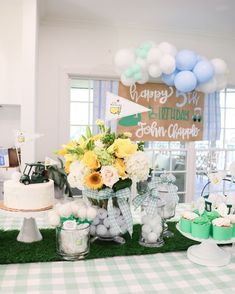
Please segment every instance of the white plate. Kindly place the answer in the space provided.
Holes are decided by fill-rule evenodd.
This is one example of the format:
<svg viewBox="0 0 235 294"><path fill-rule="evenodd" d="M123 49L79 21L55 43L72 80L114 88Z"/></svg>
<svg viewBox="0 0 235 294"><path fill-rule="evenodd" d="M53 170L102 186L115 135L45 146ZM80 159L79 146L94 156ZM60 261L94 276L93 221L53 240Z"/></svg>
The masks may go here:
<svg viewBox="0 0 235 294"><path fill-rule="evenodd" d="M207 240L212 240L217 244L225 245L226 244L230 244L235 242L235 237L229 240L221 240L221 241L213 239L212 237L209 237L209 239L205 239L197 238L193 237L190 233L186 233L180 230L179 225L179 223L177 223L176 226L177 230L184 236L189 239L200 242Z"/></svg>

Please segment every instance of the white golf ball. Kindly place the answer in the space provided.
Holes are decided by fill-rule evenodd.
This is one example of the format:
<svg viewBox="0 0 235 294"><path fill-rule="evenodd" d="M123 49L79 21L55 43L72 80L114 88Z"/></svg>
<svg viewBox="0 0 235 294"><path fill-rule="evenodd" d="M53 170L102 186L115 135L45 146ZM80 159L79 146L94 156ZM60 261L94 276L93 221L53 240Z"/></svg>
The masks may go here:
<svg viewBox="0 0 235 294"><path fill-rule="evenodd" d="M158 237L158 235L156 233L152 232L150 233L149 233L147 237L147 241L150 243L155 243L157 241Z"/></svg>
<svg viewBox="0 0 235 294"><path fill-rule="evenodd" d="M100 221L98 217L97 217L93 220L92 224L96 226L97 225L101 222Z"/></svg>
<svg viewBox="0 0 235 294"><path fill-rule="evenodd" d="M91 236L95 236L96 234L96 226L95 225L91 225L90 228L90 232Z"/></svg>
<svg viewBox="0 0 235 294"><path fill-rule="evenodd" d="M86 212L86 216L88 220L91 220L95 219L95 218L97 214L97 209L93 207L88 207Z"/></svg>
<svg viewBox="0 0 235 294"><path fill-rule="evenodd" d="M152 230L150 226L148 225L143 225L142 228L142 232L147 233L145 234L149 234Z"/></svg>
<svg viewBox="0 0 235 294"><path fill-rule="evenodd" d="M103 223L107 229L108 228L110 227L110 221L108 217L103 220Z"/></svg>
<svg viewBox="0 0 235 294"><path fill-rule="evenodd" d="M105 219L107 216L107 210L103 208L99 208L97 214L100 220L101 219Z"/></svg>
<svg viewBox="0 0 235 294"><path fill-rule="evenodd" d="M100 236L104 236L107 232L107 228L103 225L98 225L96 228L96 233Z"/></svg>
<svg viewBox="0 0 235 294"><path fill-rule="evenodd" d="M124 235L127 231L127 225L126 224L122 224L124 225L120 225L122 226L120 227Z"/></svg>
<svg viewBox="0 0 235 294"><path fill-rule="evenodd" d="M161 234L162 230L163 230L161 225L158 225L153 228L153 232L155 232L157 234Z"/></svg>
<svg viewBox="0 0 235 294"><path fill-rule="evenodd" d="M115 227L111 227L109 231L111 235L112 236L116 236L120 234L119 230L114 228Z"/></svg>
<svg viewBox="0 0 235 294"><path fill-rule="evenodd" d="M148 215L143 215L145 216L142 216L141 220L143 224L147 224L149 222L150 218Z"/></svg>

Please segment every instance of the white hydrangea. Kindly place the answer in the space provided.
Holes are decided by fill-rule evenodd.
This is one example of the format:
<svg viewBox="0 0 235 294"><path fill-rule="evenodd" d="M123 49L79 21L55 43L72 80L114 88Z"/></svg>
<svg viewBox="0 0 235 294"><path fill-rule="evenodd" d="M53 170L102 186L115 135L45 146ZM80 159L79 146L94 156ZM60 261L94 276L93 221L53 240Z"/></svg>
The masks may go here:
<svg viewBox="0 0 235 294"><path fill-rule="evenodd" d="M85 189L84 185L85 177L89 174L90 170L84 165L82 161L74 161L70 166L70 172L68 176L68 181L71 187L73 188L77 188L81 190L83 190Z"/></svg>
<svg viewBox="0 0 235 294"><path fill-rule="evenodd" d="M129 157L125 158L126 170L126 171L128 174L128 175L132 180L137 182L147 180L149 172L149 169L148 160L145 154L141 151L137 151Z"/></svg>

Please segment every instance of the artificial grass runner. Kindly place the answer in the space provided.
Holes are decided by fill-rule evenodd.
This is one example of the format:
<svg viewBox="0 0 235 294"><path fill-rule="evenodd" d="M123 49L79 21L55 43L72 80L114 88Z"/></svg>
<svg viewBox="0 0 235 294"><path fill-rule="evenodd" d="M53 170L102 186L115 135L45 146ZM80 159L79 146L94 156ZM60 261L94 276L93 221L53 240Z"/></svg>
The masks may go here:
<svg viewBox="0 0 235 294"><path fill-rule="evenodd" d="M20 263L41 262L46 262L59 261L64 260L56 253L56 235L54 229L40 229L41 233L43 237L42 241L31 243L22 243L17 241L16 238L19 232L18 230L4 231L0 231L0 264ZM175 234L173 238L166 239L164 247L156 248L149 248L140 246L138 243L140 237L141 227L140 225L134 225L133 235L132 240L128 234L124 235L126 242L124 245L120 245L113 242L98 241L98 240L91 244L90 252L86 259L102 258L118 256L122 256L139 255L159 253L187 250L189 246L199 243L186 238L175 228L176 223L173 222L168 224L169 228Z"/></svg>

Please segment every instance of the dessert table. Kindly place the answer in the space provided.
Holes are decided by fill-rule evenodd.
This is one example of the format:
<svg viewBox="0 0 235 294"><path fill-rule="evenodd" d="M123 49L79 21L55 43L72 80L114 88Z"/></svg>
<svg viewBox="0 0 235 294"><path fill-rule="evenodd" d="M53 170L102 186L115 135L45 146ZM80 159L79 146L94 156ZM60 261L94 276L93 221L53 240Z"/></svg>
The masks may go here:
<svg viewBox="0 0 235 294"><path fill-rule="evenodd" d="M73 262L61 262L39 263L0 265L0 293L82 293L86 294L93 293L191 293L233 293L235 290L235 253L233 256L230 264L224 267L205 267L191 263L187 258L186 252L159 253L152 255L130 256L125 256L101 259L96 259ZM0 227L7 229L19 229L21 224L17 219L1 216L0 219ZM48 226L45 219L37 219L38 227L44 228ZM185 209L182 204L177 210ZM231 246L227 246L225 250L231 250Z"/></svg>

